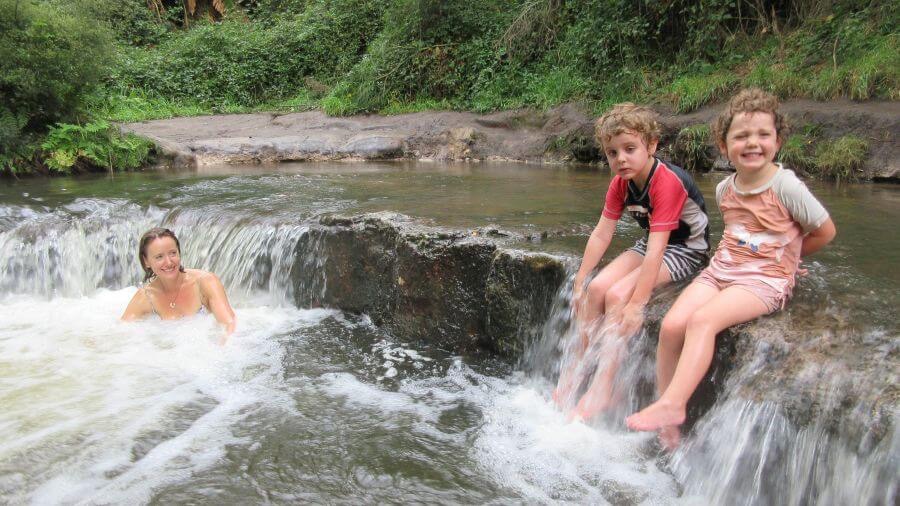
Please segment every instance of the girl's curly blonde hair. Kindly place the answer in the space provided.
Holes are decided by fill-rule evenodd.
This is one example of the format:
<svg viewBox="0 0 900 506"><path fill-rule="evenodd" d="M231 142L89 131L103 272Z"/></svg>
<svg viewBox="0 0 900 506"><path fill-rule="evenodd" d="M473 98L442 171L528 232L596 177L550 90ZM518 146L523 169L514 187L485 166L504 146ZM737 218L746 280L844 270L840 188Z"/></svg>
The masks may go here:
<svg viewBox="0 0 900 506"><path fill-rule="evenodd" d="M782 143L789 133L789 127L786 117L779 110L780 105L777 96L757 88L748 88L742 90L731 99L712 125L712 132L714 139L718 146L725 145L728 131L735 116L740 113L751 113L760 112L772 114L774 121L777 137Z"/></svg>
<svg viewBox="0 0 900 506"><path fill-rule="evenodd" d="M661 128L658 119L658 114L650 108L626 102L616 105L609 111L598 119L595 124L595 141L602 146L615 136L627 132L633 132L642 137L646 145L659 140L661 133Z"/></svg>

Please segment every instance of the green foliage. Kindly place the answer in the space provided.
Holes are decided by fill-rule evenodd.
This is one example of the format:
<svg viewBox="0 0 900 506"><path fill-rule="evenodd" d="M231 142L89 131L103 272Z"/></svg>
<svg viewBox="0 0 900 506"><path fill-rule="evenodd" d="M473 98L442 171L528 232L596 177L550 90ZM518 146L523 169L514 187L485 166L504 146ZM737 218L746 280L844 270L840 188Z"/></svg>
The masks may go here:
<svg viewBox="0 0 900 506"><path fill-rule="evenodd" d="M0 171L4 166L11 167L15 159L20 157L28 144L51 123L75 119L87 96L95 87L105 72L110 36L104 28L91 20L51 4L9 0L0 0L0 78Z"/></svg>
<svg viewBox="0 0 900 506"><path fill-rule="evenodd" d="M812 124L804 124L799 128L797 132L789 136L783 143L778 155L778 160L784 163L790 168L810 173L814 172L816 163L814 152L814 148L822 142L831 142L822 140L822 129L820 125Z"/></svg>
<svg viewBox="0 0 900 506"><path fill-rule="evenodd" d="M851 179L855 179L857 172L861 171L868 151L868 142L864 139L854 135L847 135L830 142L823 142L819 144L815 152L815 165L822 176L839 181Z"/></svg>
<svg viewBox="0 0 900 506"><path fill-rule="evenodd" d="M299 16L279 21L269 27L238 20L229 20L216 24L200 24L190 30L171 37L153 49L131 49L123 52L115 79L123 87L141 89L149 94L204 104L230 103L247 106L297 95L306 83L305 77L313 77L322 82L331 82L337 76L345 74L361 57L368 43L380 28L382 2L378 0L318 0Z"/></svg>
<svg viewBox="0 0 900 506"><path fill-rule="evenodd" d="M52 128L41 146L47 155L45 162L51 170L64 173L94 168L103 168L109 171L138 168L148 160L153 143L132 134L123 135L108 123L102 120L82 125L70 124L59 124Z"/></svg>
<svg viewBox="0 0 900 506"><path fill-rule="evenodd" d="M711 102L725 100L734 90L738 83L737 77L730 73L723 72L709 75L689 75L678 79L672 84L671 91L676 110L682 113L691 111Z"/></svg>
<svg viewBox="0 0 900 506"><path fill-rule="evenodd" d="M88 108L95 117L118 122L134 122L183 116L192 116L208 114L212 113L211 107L200 105L196 101L182 100L175 100L138 89L121 87L113 90L106 89L92 95L88 101Z"/></svg>
<svg viewBox="0 0 900 506"><path fill-rule="evenodd" d="M433 99L429 99L420 99L409 102L392 102L378 112L384 115L395 115L427 111L448 110L453 108L451 103L445 99L440 101Z"/></svg>
<svg viewBox="0 0 900 506"><path fill-rule="evenodd" d="M351 105L347 112L380 110L392 102L414 100L423 96L439 100L466 101L480 74L490 68L499 58L502 51L494 43L502 34L503 27L510 21L513 11L506 9L511 2L507 0L487 0L483 2L472 2L465 0L394 0L384 15L384 29L369 46L366 56L358 62L331 96Z"/></svg>
<svg viewBox="0 0 900 506"><path fill-rule="evenodd" d="M674 160L681 164L685 169L696 172L705 172L711 170L714 159L711 153L711 146L710 142L711 136L710 128L706 123L682 128L677 135L672 147Z"/></svg>
<svg viewBox="0 0 900 506"><path fill-rule="evenodd" d="M620 101L666 103L683 113L726 98L741 86L759 86L784 97L900 99L900 50L897 31L898 3L875 0L836 0L825 7L810 0L675 0L661 3L638 0L483 0L232 0L224 23L197 23L190 29L154 34L161 25L134 10L145 0L116 1L98 0L92 11L98 19L122 19L118 40L148 47L120 49L116 73L107 83L107 94L92 102L91 110L101 118L129 121L193 114L322 108L333 116L375 111L392 114L430 109L468 109L482 112L528 106L546 108L571 100L585 101L597 113ZM8 113L0 122L0 139L15 124ZM164 0L169 17L178 9L179 0ZM88 0L43 0L59 4Z"/></svg>
<svg viewBox="0 0 900 506"><path fill-rule="evenodd" d="M148 0L41 0L55 6L71 15L78 15L89 18L104 25L120 43L138 46L145 46L159 43L167 34L172 26L164 17L158 15L148 7Z"/></svg>

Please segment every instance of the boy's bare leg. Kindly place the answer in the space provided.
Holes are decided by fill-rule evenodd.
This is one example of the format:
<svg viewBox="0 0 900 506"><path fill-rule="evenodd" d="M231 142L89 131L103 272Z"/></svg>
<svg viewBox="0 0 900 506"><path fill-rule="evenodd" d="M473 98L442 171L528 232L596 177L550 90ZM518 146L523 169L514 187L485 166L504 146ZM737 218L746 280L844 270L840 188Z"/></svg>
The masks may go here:
<svg viewBox="0 0 900 506"><path fill-rule="evenodd" d="M552 397L557 404L561 405L568 404L569 398L581 382L582 375L578 374L583 358L590 344L590 337L592 329L604 313L607 293L610 288L640 266L643 256L636 252L627 249L600 271L591 281L586 288L581 307L576 308L576 321L579 328L579 338L564 355L563 360L570 362L562 364L562 368L556 389L552 392Z"/></svg>
<svg viewBox="0 0 900 506"><path fill-rule="evenodd" d="M648 431L658 430L663 427L679 425L683 423L686 415L686 404L710 366L715 346L715 337L720 331L737 324L752 320L769 312L763 301L750 292L738 287L729 287L719 293L694 313L687 325L684 345L671 381L659 400L637 413L626 418L626 424L631 430Z"/></svg>
<svg viewBox="0 0 900 506"><path fill-rule="evenodd" d="M573 417L585 420L590 419L606 409L611 402L615 377L620 365L629 340L632 336L620 334L616 328L608 328L601 336L605 341L600 349L601 356L597 357L599 364L591 385L579 401L574 413ZM621 307L629 301L634 290L640 273L638 267L614 285L607 293L605 306L609 310L615 307ZM660 268L654 288L658 288L671 282L671 276L664 263Z"/></svg>

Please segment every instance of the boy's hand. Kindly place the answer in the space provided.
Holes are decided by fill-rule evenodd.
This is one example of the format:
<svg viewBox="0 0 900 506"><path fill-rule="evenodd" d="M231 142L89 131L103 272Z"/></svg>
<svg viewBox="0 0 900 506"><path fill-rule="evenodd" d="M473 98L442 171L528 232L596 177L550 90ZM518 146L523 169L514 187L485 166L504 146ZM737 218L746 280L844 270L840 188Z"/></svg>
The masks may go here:
<svg viewBox="0 0 900 506"><path fill-rule="evenodd" d="M642 326L644 322L644 313L643 315L644 304L632 303L628 303L617 312L614 317L618 324L623 336L630 336L636 333Z"/></svg>
<svg viewBox="0 0 900 506"><path fill-rule="evenodd" d="M573 292L571 300L571 304L575 315L579 314L583 300L582 299L584 294L582 281L576 280L573 287Z"/></svg>

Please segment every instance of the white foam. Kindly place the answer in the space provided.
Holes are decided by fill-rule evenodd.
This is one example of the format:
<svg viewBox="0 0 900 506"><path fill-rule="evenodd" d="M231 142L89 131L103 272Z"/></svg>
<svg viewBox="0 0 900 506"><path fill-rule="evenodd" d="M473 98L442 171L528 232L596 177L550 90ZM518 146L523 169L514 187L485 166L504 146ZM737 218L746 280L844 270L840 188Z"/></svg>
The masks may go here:
<svg viewBox="0 0 900 506"><path fill-rule="evenodd" d="M117 320L135 288L112 291L102 290L91 296L48 300L24 295L6 296L0 305L0 401L4 407L0 416L4 436L0 442L0 475L8 474L13 478L0 480L0 497L11 502L58 503L130 503L147 501L156 487L183 479L218 462L227 445L242 442L231 433L236 423L260 404L270 409L294 410L282 376L283 346L271 336L321 321L331 311L273 307L237 308L238 329L225 346L217 345L222 330L209 314L177 321L148 320L130 323ZM140 450L141 440L163 433L162 439L150 441L146 450ZM178 410L190 411L175 421L189 426L173 425L172 412Z"/></svg>

